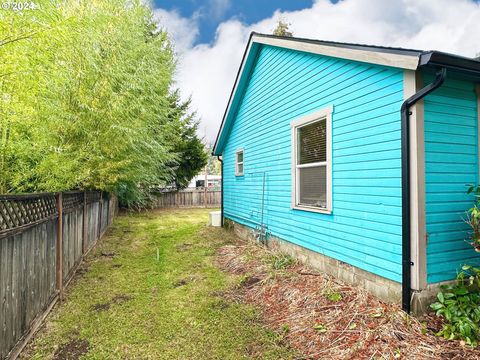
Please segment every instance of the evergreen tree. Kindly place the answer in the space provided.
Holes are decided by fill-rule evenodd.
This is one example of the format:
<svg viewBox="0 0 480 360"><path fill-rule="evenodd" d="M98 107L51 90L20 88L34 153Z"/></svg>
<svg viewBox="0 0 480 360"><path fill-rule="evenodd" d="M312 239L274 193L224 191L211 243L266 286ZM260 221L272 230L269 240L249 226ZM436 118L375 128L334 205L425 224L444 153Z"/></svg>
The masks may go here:
<svg viewBox="0 0 480 360"><path fill-rule="evenodd" d="M292 37L293 35L294 34L290 31L289 30L289 26L292 25L281 20L279 20L276 27L273 31L273 35L280 36L288 37Z"/></svg>

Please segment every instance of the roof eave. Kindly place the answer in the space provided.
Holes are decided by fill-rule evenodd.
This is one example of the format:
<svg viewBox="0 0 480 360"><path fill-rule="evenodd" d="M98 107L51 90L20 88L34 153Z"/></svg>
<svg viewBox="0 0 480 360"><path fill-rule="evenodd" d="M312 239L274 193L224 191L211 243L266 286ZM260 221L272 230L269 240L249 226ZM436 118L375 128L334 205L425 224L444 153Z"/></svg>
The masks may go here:
<svg viewBox="0 0 480 360"><path fill-rule="evenodd" d="M415 70L418 66L418 56L422 53L416 50L400 49L362 45L310 40L311 39L302 39L287 37L280 37L253 33L252 40L257 43L285 48L300 51L350 60L404 69Z"/></svg>
<svg viewBox="0 0 480 360"><path fill-rule="evenodd" d="M454 70L462 73L476 76L476 77L480 76L480 61L474 59L451 54L437 51L429 51L421 54L419 58L419 68L426 68L430 67L435 68L443 67L445 68Z"/></svg>

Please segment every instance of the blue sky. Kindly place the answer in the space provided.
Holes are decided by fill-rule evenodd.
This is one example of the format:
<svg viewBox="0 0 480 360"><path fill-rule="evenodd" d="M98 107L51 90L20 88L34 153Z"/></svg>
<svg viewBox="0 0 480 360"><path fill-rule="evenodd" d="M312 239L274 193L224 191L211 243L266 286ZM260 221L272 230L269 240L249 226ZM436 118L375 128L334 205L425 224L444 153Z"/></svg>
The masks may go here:
<svg viewBox="0 0 480 360"><path fill-rule="evenodd" d="M298 10L310 7L312 4L312 0L242 0L238 1L192 0L183 0L179 1L171 0L155 0L155 6L170 11L177 11L182 17L189 18L198 14L198 18L199 34L194 43L211 43L214 39L216 30L219 24L231 18L235 18L246 24L253 24L271 16L275 10L288 11Z"/></svg>

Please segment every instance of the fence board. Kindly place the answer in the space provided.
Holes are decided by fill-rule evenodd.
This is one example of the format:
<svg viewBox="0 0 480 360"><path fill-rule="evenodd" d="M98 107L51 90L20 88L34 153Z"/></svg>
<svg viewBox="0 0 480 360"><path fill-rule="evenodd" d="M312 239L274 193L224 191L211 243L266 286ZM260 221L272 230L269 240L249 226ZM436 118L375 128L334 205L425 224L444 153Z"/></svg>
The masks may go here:
<svg viewBox="0 0 480 360"><path fill-rule="evenodd" d="M196 189L194 190L184 190L176 192L165 192L157 194L153 202L152 207L157 208L184 207L217 207L221 206L221 190L207 190L206 203L205 202L205 191L202 189Z"/></svg>
<svg viewBox="0 0 480 360"><path fill-rule="evenodd" d="M63 214L64 223L63 230L63 256L64 268L63 275L64 281L70 278L72 270L77 266L83 256L82 251L82 247L83 237L82 233L83 223L83 204L81 204L71 211Z"/></svg>
<svg viewBox="0 0 480 360"><path fill-rule="evenodd" d="M29 335L40 325L40 321L51 308L58 294L56 279L57 273L57 244L59 221L58 212L55 206L55 194L33 194L31 195L0 196L0 359L15 358L20 351ZM68 282L84 255L83 247L84 203L87 198L85 222L87 248L90 249L111 223L116 213L117 201L115 197L106 196L102 201L99 192L69 192L63 194L61 203L63 226L61 230L63 237L61 245L62 250L60 256L63 266L61 277L63 285Z"/></svg>

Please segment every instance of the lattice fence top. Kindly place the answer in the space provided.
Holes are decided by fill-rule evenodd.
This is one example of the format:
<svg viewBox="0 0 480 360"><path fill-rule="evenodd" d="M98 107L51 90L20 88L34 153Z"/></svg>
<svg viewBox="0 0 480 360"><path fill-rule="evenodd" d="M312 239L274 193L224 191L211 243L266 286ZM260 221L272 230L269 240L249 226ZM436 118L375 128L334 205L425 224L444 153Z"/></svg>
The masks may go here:
<svg viewBox="0 0 480 360"><path fill-rule="evenodd" d="M0 235L13 229L25 226L43 221L53 217L57 216L56 199L54 194L38 194L25 196L21 195L17 196L0 196Z"/></svg>
<svg viewBox="0 0 480 360"><path fill-rule="evenodd" d="M63 211L66 211L73 210L82 206L83 206L84 198L84 193L82 192L65 192L67 193L63 193Z"/></svg>
<svg viewBox="0 0 480 360"><path fill-rule="evenodd" d="M97 202L100 200L102 193L103 192L97 191L87 191L86 195L87 199L87 204L91 204L92 203Z"/></svg>

